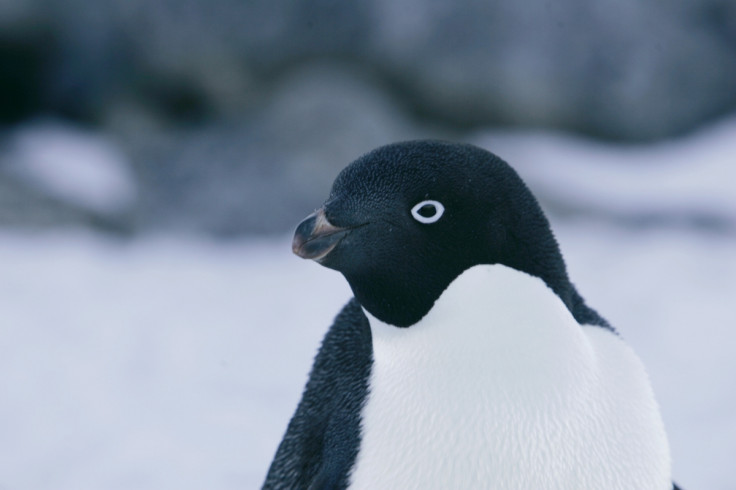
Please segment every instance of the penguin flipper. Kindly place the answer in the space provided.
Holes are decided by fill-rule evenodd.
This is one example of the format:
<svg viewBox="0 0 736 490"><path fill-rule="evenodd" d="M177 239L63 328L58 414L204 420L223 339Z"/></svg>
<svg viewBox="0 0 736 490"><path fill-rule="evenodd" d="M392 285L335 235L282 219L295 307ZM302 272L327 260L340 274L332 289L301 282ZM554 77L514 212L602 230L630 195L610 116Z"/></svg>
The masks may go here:
<svg viewBox="0 0 736 490"><path fill-rule="evenodd" d="M372 360L372 347L369 323L356 299L351 299L343 308L326 334L316 357L300 402L273 459L263 486L263 490L307 488L346 488L349 471L357 455L360 438L360 412L366 396Z"/></svg>

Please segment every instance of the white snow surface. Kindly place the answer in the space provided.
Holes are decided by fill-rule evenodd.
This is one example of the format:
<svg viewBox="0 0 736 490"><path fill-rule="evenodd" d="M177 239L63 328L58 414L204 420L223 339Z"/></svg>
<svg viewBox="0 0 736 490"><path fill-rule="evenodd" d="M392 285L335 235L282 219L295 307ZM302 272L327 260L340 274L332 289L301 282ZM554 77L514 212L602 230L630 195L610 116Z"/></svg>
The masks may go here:
<svg viewBox="0 0 736 490"><path fill-rule="evenodd" d="M112 143L99 134L69 125L50 121L40 121L16 129L9 137L9 153L6 157L11 170L27 184L38 188L54 197L88 209L103 213L118 213L124 211L133 204L137 191L128 161L120 150Z"/></svg>
<svg viewBox="0 0 736 490"><path fill-rule="evenodd" d="M257 489L298 401L319 341L351 291L338 273L292 256L288 237L224 243L189 237L144 237L125 243L79 231L66 234L30 234L0 229L0 488L11 490L183 489ZM552 220L573 279L586 300L617 328L646 365L661 407L672 449L674 478L686 489L733 489L732 460L736 450L736 322L732 308L736 293L736 238L734 234L700 233L684 228L626 229L600 221ZM513 164L518 156L566 155L558 169L570 178L520 169L527 178L570 197L615 207L619 196L631 196L641 207L679 210L695 202L732 220L736 166L707 164L736 153L736 141L727 123L711 131L672 143L678 151L657 145L632 148L604 147L557 136L488 133L489 147ZM638 185L638 178L648 179L644 165L666 176L666 163L689 151L689 165L672 163L690 176L677 186L663 189ZM603 159L602 173L581 177L590 158ZM617 158L643 163L620 168L612 162Z"/></svg>
<svg viewBox="0 0 736 490"><path fill-rule="evenodd" d="M644 145L621 145L593 141L561 133L518 131L484 131L470 137L469 141L492 151L511 164L539 196L577 206L631 215L639 213L698 213L716 217L732 226L736 226L736 117L730 117L683 138Z"/></svg>

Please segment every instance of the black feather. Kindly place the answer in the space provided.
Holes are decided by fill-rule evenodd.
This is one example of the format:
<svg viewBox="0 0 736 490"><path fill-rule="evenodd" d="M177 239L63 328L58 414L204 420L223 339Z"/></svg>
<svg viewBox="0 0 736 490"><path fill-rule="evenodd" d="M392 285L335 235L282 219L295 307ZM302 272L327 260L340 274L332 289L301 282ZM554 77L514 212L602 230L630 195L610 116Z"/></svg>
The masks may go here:
<svg viewBox="0 0 736 490"><path fill-rule="evenodd" d="M357 455L360 439L360 414L367 392L372 359L371 334L368 321L357 302L353 298L341 311L326 335L316 358L300 403L288 426L287 430L270 467L263 489L333 489L346 488L348 475Z"/></svg>

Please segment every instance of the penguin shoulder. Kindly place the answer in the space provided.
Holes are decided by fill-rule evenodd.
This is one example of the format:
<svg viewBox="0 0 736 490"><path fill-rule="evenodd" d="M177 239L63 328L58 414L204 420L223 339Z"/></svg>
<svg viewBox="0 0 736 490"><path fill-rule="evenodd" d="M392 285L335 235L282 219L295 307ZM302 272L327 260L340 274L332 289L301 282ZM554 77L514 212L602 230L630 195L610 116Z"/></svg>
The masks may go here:
<svg viewBox="0 0 736 490"><path fill-rule="evenodd" d="M356 301L352 298L338 314L323 340L314 362L300 402L289 423L266 477L263 489L300 488L322 488L343 487L347 485L346 478L358 451L360 432L360 413L367 391L367 381L372 360L371 335L367 319Z"/></svg>

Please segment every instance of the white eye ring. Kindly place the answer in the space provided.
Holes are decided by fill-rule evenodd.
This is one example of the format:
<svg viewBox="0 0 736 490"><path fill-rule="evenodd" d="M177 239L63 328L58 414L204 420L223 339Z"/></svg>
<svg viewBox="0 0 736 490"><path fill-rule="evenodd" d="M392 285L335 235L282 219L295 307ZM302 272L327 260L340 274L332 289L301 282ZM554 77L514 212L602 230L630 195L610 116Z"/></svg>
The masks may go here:
<svg viewBox="0 0 736 490"><path fill-rule="evenodd" d="M424 200L415 205L411 210L411 213L414 218L421 223L428 224L434 223L440 219L444 212L445 208L439 201L433 200ZM431 207L435 209L432 215L426 215L426 211L425 207ZM421 212L425 210L425 213Z"/></svg>

